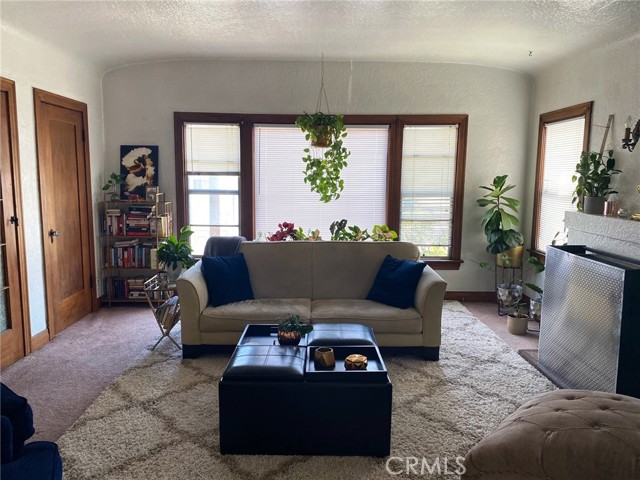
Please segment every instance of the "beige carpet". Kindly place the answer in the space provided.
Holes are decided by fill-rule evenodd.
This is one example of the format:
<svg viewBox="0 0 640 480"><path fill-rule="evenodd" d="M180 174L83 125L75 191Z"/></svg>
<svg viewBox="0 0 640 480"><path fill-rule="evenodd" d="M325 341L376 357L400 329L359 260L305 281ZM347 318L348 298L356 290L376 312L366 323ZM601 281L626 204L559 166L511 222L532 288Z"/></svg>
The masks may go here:
<svg viewBox="0 0 640 480"><path fill-rule="evenodd" d="M183 361L179 351L165 340L155 351L146 350L134 365L106 389L59 441L66 479L254 479L267 480L290 479L385 479L394 478L386 469L386 459L363 457L225 456L219 455L217 384L229 357L218 355ZM450 472L457 468L455 457L464 456L471 447L528 398L537 393L556 389L552 384L457 302L446 302L443 317L441 361L429 362L413 357L385 357L394 388L391 449L392 461L389 465L395 473L406 469L405 457L414 457L431 465L439 461L442 475L426 474L421 478L456 479L456 475L444 474L443 458L449 459ZM416 473L400 473L395 478L416 478Z"/></svg>

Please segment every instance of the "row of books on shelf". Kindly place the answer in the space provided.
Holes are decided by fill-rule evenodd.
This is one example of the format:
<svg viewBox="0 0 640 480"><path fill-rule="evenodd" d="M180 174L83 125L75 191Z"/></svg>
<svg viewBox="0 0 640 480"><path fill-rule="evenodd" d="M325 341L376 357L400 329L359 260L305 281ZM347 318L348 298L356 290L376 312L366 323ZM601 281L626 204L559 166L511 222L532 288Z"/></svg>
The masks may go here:
<svg viewBox="0 0 640 480"><path fill-rule="evenodd" d="M104 280L104 291L105 297L118 300L133 300L146 299L144 288L145 277L106 277ZM172 292L153 291L148 293L149 298L156 300L168 299Z"/></svg>
<svg viewBox="0 0 640 480"><path fill-rule="evenodd" d="M120 236L154 236L165 237L172 228L170 215L153 216L143 212L115 213L116 212L108 209L105 218L103 228L103 233L107 235Z"/></svg>
<svg viewBox="0 0 640 480"><path fill-rule="evenodd" d="M150 241L142 242L138 239L118 241L111 246L105 246L105 262L107 267L124 268L145 268L158 269L158 264L156 243Z"/></svg>

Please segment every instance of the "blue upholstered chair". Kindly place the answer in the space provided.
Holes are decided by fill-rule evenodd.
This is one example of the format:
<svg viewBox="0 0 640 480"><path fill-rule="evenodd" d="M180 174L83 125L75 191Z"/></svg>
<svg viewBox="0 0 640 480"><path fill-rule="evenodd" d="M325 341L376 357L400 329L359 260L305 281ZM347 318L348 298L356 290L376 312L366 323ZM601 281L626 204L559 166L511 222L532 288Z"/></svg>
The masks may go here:
<svg viewBox="0 0 640 480"><path fill-rule="evenodd" d="M17 480L62 479L62 467L61 458L56 444L52 442L38 441L25 444L26 440L34 434L33 417L32 409L25 398L20 396L0 382L0 403L1 425L0 453L1 461L0 471L2 480Z"/></svg>

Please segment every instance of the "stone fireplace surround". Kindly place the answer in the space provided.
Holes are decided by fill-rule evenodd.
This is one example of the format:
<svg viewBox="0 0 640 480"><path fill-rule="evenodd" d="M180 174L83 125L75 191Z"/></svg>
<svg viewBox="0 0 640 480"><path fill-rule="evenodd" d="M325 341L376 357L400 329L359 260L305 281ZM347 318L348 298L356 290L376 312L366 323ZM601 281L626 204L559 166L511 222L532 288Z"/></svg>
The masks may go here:
<svg viewBox="0 0 640 480"><path fill-rule="evenodd" d="M565 225L568 231L568 245L582 245L640 261L640 221L608 216L587 214L575 211L566 211L565 216Z"/></svg>

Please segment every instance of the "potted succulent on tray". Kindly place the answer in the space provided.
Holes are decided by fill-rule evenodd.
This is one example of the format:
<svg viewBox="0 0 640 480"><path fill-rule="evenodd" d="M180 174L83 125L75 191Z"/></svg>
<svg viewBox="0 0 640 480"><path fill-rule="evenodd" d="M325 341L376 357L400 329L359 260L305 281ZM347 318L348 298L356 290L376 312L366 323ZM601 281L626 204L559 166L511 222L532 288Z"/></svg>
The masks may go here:
<svg viewBox="0 0 640 480"><path fill-rule="evenodd" d="M578 210L585 213L596 214L603 214L606 197L610 194L618 192L609 188L612 176L621 173L621 170L615 169L615 160L612 156L614 150L609 150L605 159L602 153L596 152L582 152L579 163L576 166L575 174L572 178L572 182L578 182L573 193L574 195L572 203L577 203Z"/></svg>
<svg viewBox="0 0 640 480"><path fill-rule="evenodd" d="M180 275L183 269L191 267L195 262L192 253L192 248L188 240L193 233L189 225L181 227L178 237L171 235L159 242L157 255L158 261L163 264L169 275L169 282L175 282Z"/></svg>
<svg viewBox="0 0 640 480"><path fill-rule="evenodd" d="M278 322L278 340L281 345L298 345L301 339L302 335L305 335L313 330L313 326L302 321L300 315L294 314L289 314L277 318Z"/></svg>
<svg viewBox="0 0 640 480"><path fill-rule="evenodd" d="M503 267L519 267L522 262L522 257L524 240L522 234L514 229L519 226L518 211L520 201L504 194L516 186L506 184L507 175L494 177L491 186L480 186L481 189L489 190L487 194L476 201L480 207L489 207L484 213L481 224L488 241L487 252L496 254L496 265Z"/></svg>

